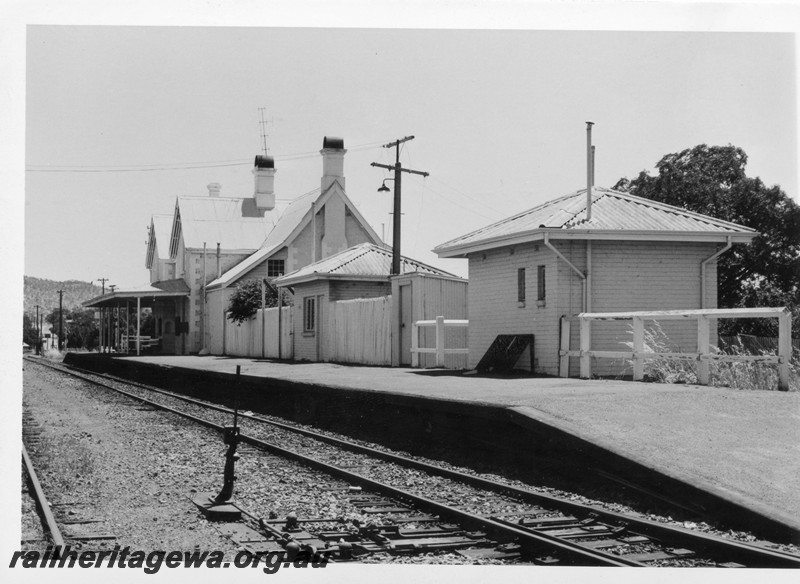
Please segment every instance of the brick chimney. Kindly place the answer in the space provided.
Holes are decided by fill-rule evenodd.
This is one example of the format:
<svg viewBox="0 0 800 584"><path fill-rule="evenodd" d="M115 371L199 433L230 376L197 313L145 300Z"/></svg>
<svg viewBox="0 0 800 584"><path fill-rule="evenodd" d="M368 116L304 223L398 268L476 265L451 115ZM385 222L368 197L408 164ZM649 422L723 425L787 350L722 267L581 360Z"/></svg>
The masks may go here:
<svg viewBox="0 0 800 584"><path fill-rule="evenodd" d="M323 174L321 184L323 193L334 181L338 181L344 190L345 182L343 168L344 156L346 152L343 138L325 136L323 142L323 147L320 152L323 158Z"/></svg>
<svg viewBox="0 0 800 584"><path fill-rule="evenodd" d="M337 195L327 200L322 211L324 215L324 228L320 243L320 249L321 259L347 249L346 228L346 211L344 201ZM343 139L335 137L324 137L322 153L323 160L323 175L321 181L322 192L324 193L334 182L338 182L344 191L345 183L343 168L344 156L346 152Z"/></svg>
<svg viewBox="0 0 800 584"><path fill-rule="evenodd" d="M210 197L219 197L221 189L221 184L216 182L212 182L207 185L208 192Z"/></svg>
<svg viewBox="0 0 800 584"><path fill-rule="evenodd" d="M274 165L274 159L270 156L256 155L253 172L254 176L254 197L256 206L261 213L274 209L275 205L274 179L276 171Z"/></svg>

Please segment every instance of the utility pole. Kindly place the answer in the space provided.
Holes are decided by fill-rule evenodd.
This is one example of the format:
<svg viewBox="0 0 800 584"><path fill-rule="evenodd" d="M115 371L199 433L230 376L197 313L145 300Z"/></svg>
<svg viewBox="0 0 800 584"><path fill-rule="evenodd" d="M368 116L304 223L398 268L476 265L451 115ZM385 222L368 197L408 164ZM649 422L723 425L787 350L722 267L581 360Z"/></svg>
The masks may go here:
<svg viewBox="0 0 800 584"><path fill-rule="evenodd" d="M44 308L37 304L35 305L36 311L36 322L35 324L37 332L36 353L38 356L40 353L41 340L42 336L41 327L39 316L39 308Z"/></svg>
<svg viewBox="0 0 800 584"><path fill-rule="evenodd" d="M102 295L106 294L105 293L105 282L109 280L108 278L101 278L96 281L101 281L102 285Z"/></svg>
<svg viewBox="0 0 800 584"><path fill-rule="evenodd" d="M59 331L58 348L59 352L62 348L63 338L63 290L58 290L59 298Z"/></svg>
<svg viewBox="0 0 800 584"><path fill-rule="evenodd" d="M396 275L400 274L401 251L401 176L402 172L421 175L425 177L429 176L429 173L415 170L402 168L399 158L400 154L399 145L407 141L413 140L415 136L408 136L389 143L382 146L385 148L396 148L396 162L394 166L386 165L373 162L370 166L384 168L390 170L394 170L394 178L385 180L394 180L393 235L393 253L391 274ZM384 184L378 191L388 191Z"/></svg>

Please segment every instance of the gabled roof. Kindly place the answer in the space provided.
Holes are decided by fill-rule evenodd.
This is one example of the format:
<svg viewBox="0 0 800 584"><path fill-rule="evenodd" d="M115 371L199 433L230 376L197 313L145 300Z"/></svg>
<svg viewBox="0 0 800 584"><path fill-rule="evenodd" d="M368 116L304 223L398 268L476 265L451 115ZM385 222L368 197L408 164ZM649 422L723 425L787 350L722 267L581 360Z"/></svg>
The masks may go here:
<svg viewBox="0 0 800 584"><path fill-rule="evenodd" d="M198 196L180 196L177 200L177 213L185 247L191 249L202 249L205 242L207 249L213 249L219 241L224 250L254 251L262 245L275 221L274 211L267 212L264 217L242 217L242 210L245 199L241 198Z"/></svg>
<svg viewBox="0 0 800 584"><path fill-rule="evenodd" d="M339 184L335 182L322 193L319 188L297 198L284 210L279 219L260 249L209 284L208 289L221 288L228 286L261 262L265 260L285 246L289 244L312 219L312 206L322 207L329 198L336 192L340 193L348 210L375 241L379 241L378 236L344 193Z"/></svg>
<svg viewBox="0 0 800 584"><path fill-rule="evenodd" d="M152 215L153 235L155 238L156 246L160 248L160 254L163 258L165 250L168 253L173 217L172 215Z"/></svg>
<svg viewBox="0 0 800 584"><path fill-rule="evenodd" d="M552 239L566 238L583 239L620 239L643 240L718 241L748 242L758 234L755 230L733 223L717 219L673 206L609 189L592 187L592 218L587 222L587 198L585 189L547 202L531 209L439 245L433 251L441 257L461 257L471 252L543 239L545 232Z"/></svg>
<svg viewBox="0 0 800 584"><path fill-rule="evenodd" d="M151 224L149 232L148 245L145 268L149 269L152 267L154 260L168 258L173 220L173 215L153 215L151 219Z"/></svg>
<svg viewBox="0 0 800 584"><path fill-rule="evenodd" d="M275 284L282 286L291 286L305 282L321 279L369 280L382 280L389 281L392 264L392 250L387 248L369 243L362 243L299 269L291 273L276 279ZM419 273L443 276L455 278L452 274L401 255L401 273Z"/></svg>

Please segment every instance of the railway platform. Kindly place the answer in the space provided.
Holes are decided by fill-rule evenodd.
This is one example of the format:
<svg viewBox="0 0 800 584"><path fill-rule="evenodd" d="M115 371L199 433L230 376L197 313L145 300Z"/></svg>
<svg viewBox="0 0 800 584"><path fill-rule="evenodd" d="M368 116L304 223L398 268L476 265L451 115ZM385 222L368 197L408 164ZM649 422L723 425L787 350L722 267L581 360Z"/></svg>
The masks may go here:
<svg viewBox="0 0 800 584"><path fill-rule="evenodd" d="M762 525L761 533L778 530L795 541L800 530L800 498L796 487L800 471L800 394L795 392L745 391L690 385L669 385L620 381L525 377L467 376L451 371L353 366L325 363L303 363L209 356L164 356L112 357L94 354L69 356L66 362L146 381L180 379L193 386L230 387L238 365L241 369L241 380L252 391L277 404L293 402L287 409L316 417L342 418L360 413L362 421L378 416L389 432L403 429L424 439L437 440L436 427L460 428L462 439L491 442L489 448L505 448L518 458L542 456L551 459L572 459L579 465L591 466L613 480L671 496L700 510L712 509L741 526Z"/></svg>

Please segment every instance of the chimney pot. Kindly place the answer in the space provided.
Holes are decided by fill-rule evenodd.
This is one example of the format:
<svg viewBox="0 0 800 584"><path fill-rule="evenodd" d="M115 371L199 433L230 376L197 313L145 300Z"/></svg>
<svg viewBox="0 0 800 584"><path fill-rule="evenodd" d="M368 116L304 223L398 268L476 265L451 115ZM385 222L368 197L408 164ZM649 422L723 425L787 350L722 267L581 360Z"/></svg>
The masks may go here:
<svg viewBox="0 0 800 584"><path fill-rule="evenodd" d="M212 182L207 185L209 196L214 197L220 197L221 184L216 182Z"/></svg>
<svg viewBox="0 0 800 584"><path fill-rule="evenodd" d="M275 205L274 180L276 171L273 158L271 156L257 155L255 158L253 171L254 179L254 197L256 206L261 213L274 209Z"/></svg>

